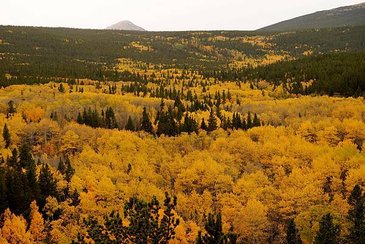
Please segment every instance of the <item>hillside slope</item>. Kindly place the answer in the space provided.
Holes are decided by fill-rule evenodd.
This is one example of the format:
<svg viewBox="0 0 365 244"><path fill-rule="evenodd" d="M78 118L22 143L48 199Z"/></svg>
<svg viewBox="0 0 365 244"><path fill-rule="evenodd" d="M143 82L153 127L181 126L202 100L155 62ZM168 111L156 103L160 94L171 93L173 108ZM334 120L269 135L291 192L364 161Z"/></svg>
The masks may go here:
<svg viewBox="0 0 365 244"><path fill-rule="evenodd" d="M307 29L328 28L365 25L365 3L355 5L342 7L330 10L321 11L306 15L295 18L281 22L263 28L259 31L283 31L302 30Z"/></svg>

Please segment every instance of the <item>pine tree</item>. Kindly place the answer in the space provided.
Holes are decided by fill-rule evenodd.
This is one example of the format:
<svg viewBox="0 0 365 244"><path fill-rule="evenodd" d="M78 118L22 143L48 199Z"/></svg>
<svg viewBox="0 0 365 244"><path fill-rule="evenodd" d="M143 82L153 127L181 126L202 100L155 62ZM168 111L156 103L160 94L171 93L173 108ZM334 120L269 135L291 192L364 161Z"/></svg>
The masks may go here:
<svg viewBox="0 0 365 244"><path fill-rule="evenodd" d="M15 147L12 151L12 155L7 161L8 166L11 167L18 167L18 152L16 148Z"/></svg>
<svg viewBox="0 0 365 244"><path fill-rule="evenodd" d="M100 224L93 216L89 216L84 222L88 234L85 236L79 232L77 243L85 243L85 239L91 239L96 243L119 243L123 244L134 243L168 244L170 240L175 239L175 229L179 224L179 219L176 218L174 213L177 204L176 197L172 198L166 193L165 196L164 209L162 209L159 202L155 196L150 202L146 202L135 197L133 197L124 205L124 217L129 224L125 226L123 220L118 212L113 211L104 219L104 224ZM162 219L160 217L162 213Z"/></svg>
<svg viewBox="0 0 365 244"><path fill-rule="evenodd" d="M146 110L146 107L144 107L143 110L141 122L141 130L142 130L149 133L153 134L153 129L152 124Z"/></svg>
<svg viewBox="0 0 365 244"><path fill-rule="evenodd" d="M247 117L246 128L249 129L253 127L253 122L252 121L251 114L252 113L248 112Z"/></svg>
<svg viewBox="0 0 365 244"><path fill-rule="evenodd" d="M77 123L80 124L84 124L84 121L80 112L79 111L77 118Z"/></svg>
<svg viewBox="0 0 365 244"><path fill-rule="evenodd" d="M207 131L211 132L212 131L216 130L217 128L217 121L215 116L214 113L213 109L211 109L210 114L208 121L208 124Z"/></svg>
<svg viewBox="0 0 365 244"><path fill-rule="evenodd" d="M31 199L35 199L39 194L39 188L37 178L36 164L35 164L34 160L30 162L28 167L27 170L26 175L28 183L30 189Z"/></svg>
<svg viewBox="0 0 365 244"><path fill-rule="evenodd" d="M75 173L75 169L72 166L70 159L67 157L66 156L65 165L65 178L68 183L69 181L70 183L71 179Z"/></svg>
<svg viewBox="0 0 365 244"><path fill-rule="evenodd" d="M5 142L5 148L9 148L11 144L11 137L10 132L8 128L6 122L3 129L3 138Z"/></svg>
<svg viewBox="0 0 365 244"><path fill-rule="evenodd" d="M180 131L183 132L188 132L188 134L192 133L193 132L198 132L198 127L197 123L193 117L189 117L187 112L185 115L183 124L179 127L181 127Z"/></svg>
<svg viewBox="0 0 365 244"><path fill-rule="evenodd" d="M156 242L153 243L164 243L168 244L170 239L174 239L175 235L175 228L179 225L180 221L179 219L175 217L174 211L177 205L177 199L175 195L172 199L166 191L165 194L164 207L163 216L160 222L160 227L158 231L159 232L156 236Z"/></svg>
<svg viewBox="0 0 365 244"><path fill-rule="evenodd" d="M47 196L57 196L57 190L56 181L53 177L53 175L50 170L48 164L43 164L41 168L38 181L40 192L40 193L37 201L42 209L45 204L46 200Z"/></svg>
<svg viewBox="0 0 365 244"><path fill-rule="evenodd" d="M88 113L85 107L83 111L82 118L83 124L90 125L90 119L88 115Z"/></svg>
<svg viewBox="0 0 365 244"><path fill-rule="evenodd" d="M257 114L255 112L252 124L253 127L257 127L261 125L261 123L258 117L257 118Z"/></svg>
<svg viewBox="0 0 365 244"><path fill-rule="evenodd" d="M115 114L112 108L110 107L109 106L106 110L105 115L105 123L107 128L110 129L117 128L118 126L116 121ZM96 121L100 121L101 120L97 118ZM97 122L95 127L97 127L99 123L98 124ZM98 117L98 112L97 114L96 112L97 116L95 117Z"/></svg>
<svg viewBox="0 0 365 244"><path fill-rule="evenodd" d="M221 113L220 106L217 106L216 109L216 117L220 119L222 119L222 114Z"/></svg>
<svg viewBox="0 0 365 244"><path fill-rule="evenodd" d="M162 105L161 107L158 121L157 134L159 136L163 134L169 136L175 136L179 134L178 127L176 122L174 118L174 114L172 108L173 107L169 107L167 112L164 111L164 107Z"/></svg>
<svg viewBox="0 0 365 244"><path fill-rule="evenodd" d="M58 88L59 92L64 93L65 91L65 87L64 89L63 83L60 83L59 87Z"/></svg>
<svg viewBox="0 0 365 244"><path fill-rule="evenodd" d="M135 127L133 122L131 116L129 116L128 119L127 123L125 127L126 130L135 131Z"/></svg>
<svg viewBox="0 0 365 244"><path fill-rule="evenodd" d="M203 237L201 232L198 233L198 237L196 241L196 243L203 244L235 244L237 239L237 235L231 232L231 233L226 234L223 232L221 215L219 212L215 217L213 214L209 214L207 222L205 224L205 229L206 233Z"/></svg>
<svg viewBox="0 0 365 244"><path fill-rule="evenodd" d="M315 238L315 244L335 244L339 243L339 240L340 226L333 223L333 219L332 215L329 213L325 215L324 215L321 220L319 224L319 230Z"/></svg>
<svg viewBox="0 0 365 244"><path fill-rule="evenodd" d="M9 207L14 213L19 214L23 213L29 206L30 202L30 196L29 187L28 183L27 178L21 171L12 169L13 170L8 170L6 178L7 186L6 185L7 190Z"/></svg>
<svg viewBox="0 0 365 244"><path fill-rule="evenodd" d="M349 195L348 203L349 203L351 207L348 213L348 218L352 224L350 228L350 232L349 237L350 242L356 244L360 244L365 243L365 197L360 186L356 185L353 189L350 196Z"/></svg>
<svg viewBox="0 0 365 244"><path fill-rule="evenodd" d="M74 206L78 206L80 202L80 195L76 189L74 189L74 191L69 195L69 199L70 198L72 202L71 205Z"/></svg>
<svg viewBox="0 0 365 244"><path fill-rule="evenodd" d="M241 117L239 113L235 113L233 114L232 123L233 127L236 129L242 128L242 122Z"/></svg>
<svg viewBox="0 0 365 244"><path fill-rule="evenodd" d="M7 114L8 115L5 117L10 118L16 113L16 109L15 106L14 101L10 100L8 103Z"/></svg>
<svg viewBox="0 0 365 244"><path fill-rule="evenodd" d="M0 167L0 212L2 213L5 209L9 207L8 202L6 178L6 174L4 168Z"/></svg>
<svg viewBox="0 0 365 244"><path fill-rule="evenodd" d="M19 159L20 168L21 167L28 168L29 164L34 161L32 156L31 149L28 143L23 143L20 148Z"/></svg>
<svg viewBox="0 0 365 244"><path fill-rule="evenodd" d="M207 130L208 128L205 122L204 118L203 117L200 128L203 130Z"/></svg>
<svg viewBox="0 0 365 244"><path fill-rule="evenodd" d="M290 220L287 226L286 239L286 244L302 244L302 241L300 237L298 229L296 227L294 220Z"/></svg>
<svg viewBox="0 0 365 244"><path fill-rule="evenodd" d="M58 168L57 168L60 173L63 174L65 173L66 168L65 164L62 159L61 157L58 165Z"/></svg>

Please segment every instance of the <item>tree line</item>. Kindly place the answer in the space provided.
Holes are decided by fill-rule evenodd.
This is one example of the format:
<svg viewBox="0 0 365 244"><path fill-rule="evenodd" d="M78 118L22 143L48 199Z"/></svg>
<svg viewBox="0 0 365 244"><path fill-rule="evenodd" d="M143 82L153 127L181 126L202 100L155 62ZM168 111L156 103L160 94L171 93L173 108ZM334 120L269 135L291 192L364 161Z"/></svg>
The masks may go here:
<svg viewBox="0 0 365 244"><path fill-rule="evenodd" d="M121 127L116 118L114 110L110 107L107 107L104 113L103 108L100 113L96 108L92 109L89 107L88 109L84 108L83 112L79 112L77 117L76 122L80 124L84 124L94 128L121 129L132 131L144 131L151 134L159 136L163 135L172 136L177 136L184 132L189 133L198 133L199 129L209 132L213 131L219 128L235 130L239 129L246 130L263 125L256 113L253 116L249 111L246 116L244 116L236 111L231 118L221 114L220 106L210 110L210 112L208 120L203 119L201 121L197 121L191 113L189 113L179 99L174 102L174 106L166 106L164 100L161 100L160 108L157 112L156 117L153 122L145 107L144 106L140 121L134 121L130 115L124 127ZM57 119L56 113L51 113L52 118ZM218 123L218 119L221 121L220 126Z"/></svg>
<svg viewBox="0 0 365 244"><path fill-rule="evenodd" d="M301 94L305 95L312 94L326 94L331 96L335 95L348 96L363 96L365 89L365 52L359 52L357 53L336 53L313 56L306 57L295 60L278 62L270 65L246 69L234 69L210 71L205 72L205 77L214 77L221 80L238 80L245 81L250 80L253 85L260 80L265 80L272 84L274 87L282 84L287 92L294 94ZM312 81L304 86L302 82Z"/></svg>

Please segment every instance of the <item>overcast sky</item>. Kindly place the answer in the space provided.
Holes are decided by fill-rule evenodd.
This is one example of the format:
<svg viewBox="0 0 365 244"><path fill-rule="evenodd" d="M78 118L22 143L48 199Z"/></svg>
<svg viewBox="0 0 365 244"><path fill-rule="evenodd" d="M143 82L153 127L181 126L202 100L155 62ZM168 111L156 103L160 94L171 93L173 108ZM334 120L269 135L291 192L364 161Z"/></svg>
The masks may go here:
<svg viewBox="0 0 365 244"><path fill-rule="evenodd" d="M55 27L93 28L100 29L123 20L129 20L150 31L181 30L252 30L284 20L317 11L364 2L353 0L255 0L251 1L245 0L0 0L0 25L50 26Z"/></svg>

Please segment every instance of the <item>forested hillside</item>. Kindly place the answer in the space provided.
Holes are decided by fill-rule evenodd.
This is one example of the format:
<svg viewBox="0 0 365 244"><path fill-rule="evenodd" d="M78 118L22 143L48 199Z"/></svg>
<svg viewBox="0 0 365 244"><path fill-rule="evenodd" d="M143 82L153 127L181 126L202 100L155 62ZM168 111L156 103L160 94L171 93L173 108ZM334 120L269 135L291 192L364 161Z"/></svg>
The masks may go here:
<svg viewBox="0 0 365 244"><path fill-rule="evenodd" d="M344 27L359 26L364 25L365 21L365 3L361 3L359 4L351 5L328 10L319 11L314 13L298 17L280 22L263 28L260 30L269 31L273 31L280 32L297 30L310 29L332 28L339 27Z"/></svg>
<svg viewBox="0 0 365 244"><path fill-rule="evenodd" d="M128 32L104 30L84 30L57 28L34 28L1 26L0 31L0 243L308 243L364 243L365 223L364 209L365 165L365 102L363 97L365 89L365 27L357 27L270 34L255 32Z"/></svg>

